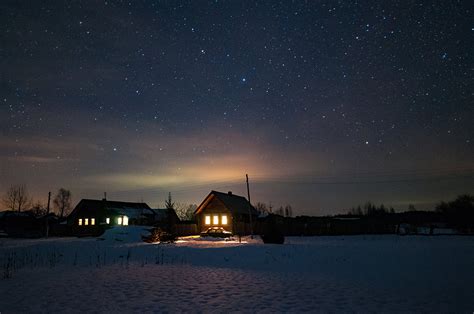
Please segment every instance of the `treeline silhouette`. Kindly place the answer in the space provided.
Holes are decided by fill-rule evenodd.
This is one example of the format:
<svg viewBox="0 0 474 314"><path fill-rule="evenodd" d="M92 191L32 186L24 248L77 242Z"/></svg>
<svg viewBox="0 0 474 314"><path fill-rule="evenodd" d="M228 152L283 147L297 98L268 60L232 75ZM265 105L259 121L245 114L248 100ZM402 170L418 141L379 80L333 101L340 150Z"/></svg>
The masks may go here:
<svg viewBox="0 0 474 314"><path fill-rule="evenodd" d="M260 219L262 226L269 223L277 225L279 230L286 236L311 235L344 235L369 234L474 234L474 197L470 195L461 195L452 201L439 203L430 211L421 211L416 209L414 205L409 205L406 211L396 212L394 208L383 205L376 205L371 202L349 209L346 214L321 217L307 216L287 217L273 213L264 218Z"/></svg>

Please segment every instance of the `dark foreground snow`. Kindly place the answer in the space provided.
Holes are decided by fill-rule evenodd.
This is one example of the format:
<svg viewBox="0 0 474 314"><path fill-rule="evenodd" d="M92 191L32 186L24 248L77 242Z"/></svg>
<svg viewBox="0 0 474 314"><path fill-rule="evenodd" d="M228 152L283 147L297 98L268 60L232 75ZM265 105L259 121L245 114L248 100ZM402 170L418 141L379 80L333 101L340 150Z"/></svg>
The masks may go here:
<svg viewBox="0 0 474 314"><path fill-rule="evenodd" d="M173 245L161 245L145 244L138 241L141 230L133 228L117 229L107 234L102 241L92 239L0 240L0 257L3 268L0 276L0 313L35 312L230 312L437 312L473 313L474 308L474 237L443 236L429 237L369 236L290 238L285 246L266 245L250 240L245 244L188 239ZM4 266L14 260L16 264L12 269Z"/></svg>

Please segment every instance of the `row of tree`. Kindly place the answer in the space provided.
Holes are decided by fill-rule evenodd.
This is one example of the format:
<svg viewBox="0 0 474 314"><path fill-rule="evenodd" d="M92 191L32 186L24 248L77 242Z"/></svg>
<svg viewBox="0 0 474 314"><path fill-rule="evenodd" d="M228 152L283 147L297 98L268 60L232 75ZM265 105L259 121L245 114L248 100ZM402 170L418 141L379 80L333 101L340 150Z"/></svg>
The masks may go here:
<svg viewBox="0 0 474 314"><path fill-rule="evenodd" d="M382 204L378 206L369 201L362 206L360 205L356 207L353 207L347 211L347 215L352 216L380 216L384 215L388 213L395 213L395 211L393 207L388 208L383 204ZM414 206L413 205L409 205L409 210L415 210Z"/></svg>
<svg viewBox="0 0 474 314"><path fill-rule="evenodd" d="M41 216L48 213L48 206L38 201L34 201L32 197L31 197L25 184L20 184L16 185L11 185L5 193L2 199L2 203L10 210L20 212L25 211L29 211L36 216ZM60 218L67 216L72 208L72 196L70 191L61 187L57 192L53 199L53 210Z"/></svg>
<svg viewBox="0 0 474 314"><path fill-rule="evenodd" d="M437 204L434 210L447 216L466 217L470 217L474 215L474 196L468 194L464 195L459 195L455 200L447 202L443 201ZM347 211L347 215L354 216L378 216L386 214L391 214L395 213L394 207L387 207L382 204L379 206L377 206L370 201L363 205L364 206L353 207ZM413 212L417 210L413 204L409 204L407 210L409 212Z"/></svg>
<svg viewBox="0 0 474 314"><path fill-rule="evenodd" d="M272 205L261 202L257 202L255 206L256 210L262 215L267 214L274 214L286 217L292 217L293 215L293 210L291 205L281 206L276 209L274 209Z"/></svg>

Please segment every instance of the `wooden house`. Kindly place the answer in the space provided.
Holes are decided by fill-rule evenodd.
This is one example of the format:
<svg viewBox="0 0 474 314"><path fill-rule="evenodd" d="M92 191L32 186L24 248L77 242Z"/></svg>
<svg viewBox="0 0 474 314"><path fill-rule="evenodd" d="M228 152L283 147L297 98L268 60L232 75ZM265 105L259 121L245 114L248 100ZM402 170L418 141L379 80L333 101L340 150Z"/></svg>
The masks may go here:
<svg viewBox="0 0 474 314"><path fill-rule="evenodd" d="M122 202L118 201L111 201L104 199L100 200L86 199L82 199L76 206L68 217L67 222L72 229L72 234L100 234L106 227L113 226L126 226L130 224L145 225L154 225L156 213L145 203Z"/></svg>
<svg viewBox="0 0 474 314"><path fill-rule="evenodd" d="M252 221L254 226L258 216L257 210L250 204L246 198L232 193L233 192L224 193L212 190L194 212L197 223L198 231L202 232L212 227L221 227L230 232L241 235L250 234L251 230L250 225L250 221Z"/></svg>

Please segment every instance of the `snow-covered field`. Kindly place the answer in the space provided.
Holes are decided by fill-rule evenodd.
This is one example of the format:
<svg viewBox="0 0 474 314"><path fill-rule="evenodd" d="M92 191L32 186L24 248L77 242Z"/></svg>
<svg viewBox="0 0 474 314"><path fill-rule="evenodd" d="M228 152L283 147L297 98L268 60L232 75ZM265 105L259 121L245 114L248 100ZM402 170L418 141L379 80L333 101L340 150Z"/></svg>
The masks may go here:
<svg viewBox="0 0 474 314"><path fill-rule="evenodd" d="M450 236L356 236L288 238L285 245L264 245L258 240L244 239L245 243L218 241L205 241L188 237L175 244L148 244L140 241L141 227L113 228L101 238L66 238L27 240L0 239L0 313L37 312L302 312L400 312L470 313L474 312L474 237Z"/></svg>

